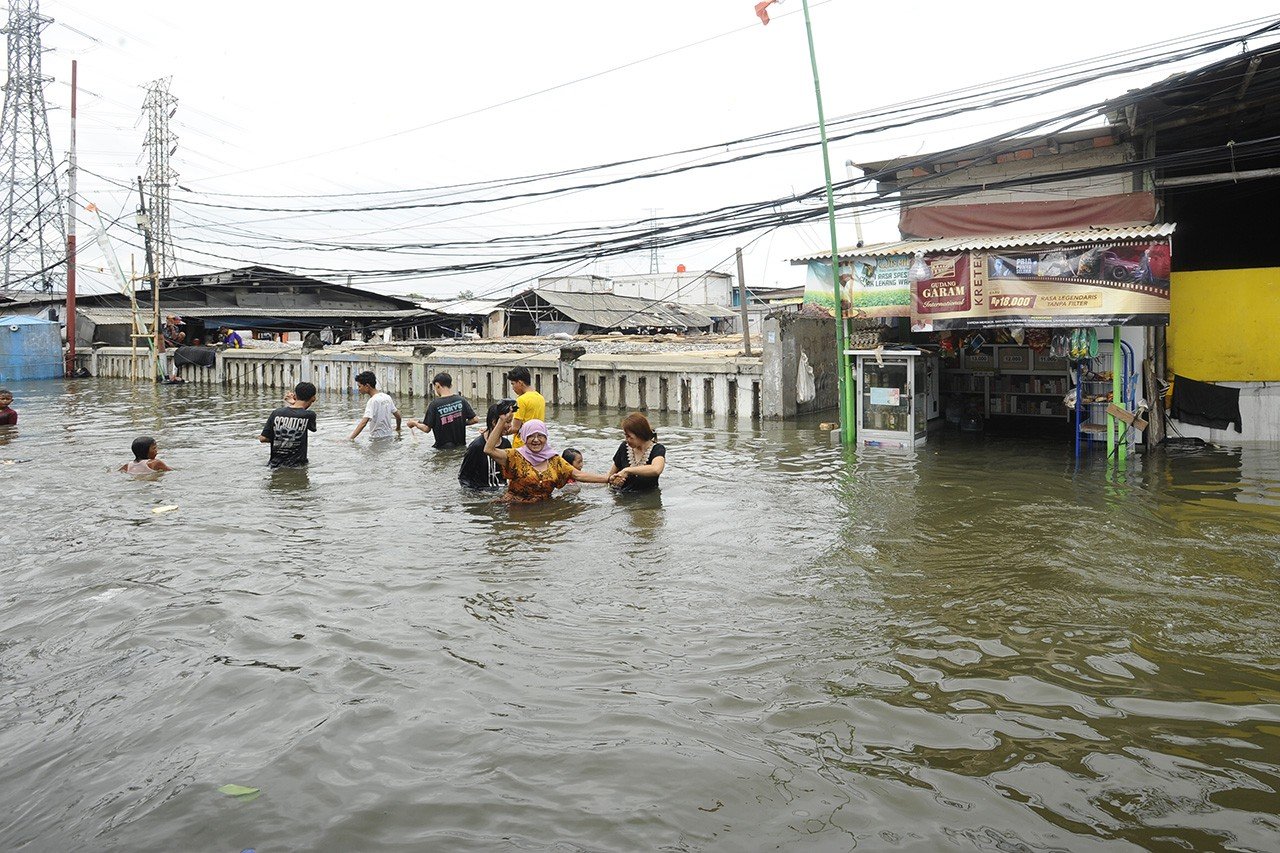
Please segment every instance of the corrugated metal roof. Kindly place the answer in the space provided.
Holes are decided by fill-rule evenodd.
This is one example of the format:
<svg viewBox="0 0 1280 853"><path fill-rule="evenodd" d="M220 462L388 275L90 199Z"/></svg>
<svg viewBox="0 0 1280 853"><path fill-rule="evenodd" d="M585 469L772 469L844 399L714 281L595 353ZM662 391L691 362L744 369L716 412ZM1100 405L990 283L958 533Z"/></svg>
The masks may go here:
<svg viewBox="0 0 1280 853"><path fill-rule="evenodd" d="M385 310L269 308L244 308L232 306L208 307L185 307L165 308L162 302L163 313L199 319L242 318L289 319L293 318L302 319L331 318L338 320L370 320L424 318L438 316L433 312L418 310ZM132 322L132 309L120 307L78 307L76 312L96 323L107 325ZM151 316L150 305L139 307L145 321Z"/></svg>
<svg viewBox="0 0 1280 853"><path fill-rule="evenodd" d="M711 319L730 319L736 317L737 313L731 309L724 306L709 304L696 304L694 305L681 305L680 308L691 309Z"/></svg>
<svg viewBox="0 0 1280 853"><path fill-rule="evenodd" d="M8 315L4 316L0 316L0 325L57 325L57 321L52 321L38 317L15 315Z"/></svg>
<svg viewBox="0 0 1280 853"><path fill-rule="evenodd" d="M485 316L500 308L503 302L495 300L470 299L439 304L425 303L422 307L441 313L456 316Z"/></svg>
<svg viewBox="0 0 1280 853"><path fill-rule="evenodd" d="M1113 243L1170 237L1176 228L1175 222L1157 225L1106 229L1097 228L997 235L991 235L899 241L838 249L841 259L856 257L881 257L893 255L911 255L920 250L928 254L1009 248L1090 243ZM792 259L791 264L797 264L830 260L830 252Z"/></svg>
<svg viewBox="0 0 1280 853"><path fill-rule="evenodd" d="M702 314L696 308L669 303L654 303L650 300L599 293L579 293L543 290L539 289L521 294L503 304L510 306L530 292L575 322L596 328L615 329L646 327L677 328L707 328L713 324L713 319Z"/></svg>

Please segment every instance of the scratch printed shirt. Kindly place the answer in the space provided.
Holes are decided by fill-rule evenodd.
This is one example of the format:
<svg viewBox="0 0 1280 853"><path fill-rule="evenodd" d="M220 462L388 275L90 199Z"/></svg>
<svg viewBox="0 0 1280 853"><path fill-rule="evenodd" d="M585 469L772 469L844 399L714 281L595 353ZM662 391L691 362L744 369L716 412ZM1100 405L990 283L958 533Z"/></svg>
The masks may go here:
<svg viewBox="0 0 1280 853"><path fill-rule="evenodd" d="M466 424L476 416L470 404L458 394L445 397L439 397L429 402L424 418L425 425L432 430L435 440L434 447L438 449L463 446L467 445L466 436Z"/></svg>
<svg viewBox="0 0 1280 853"><path fill-rule="evenodd" d="M282 407L275 410L270 414L261 434L270 440L271 450L269 466L273 468L280 467L301 467L308 463L307 452L308 432L316 432L317 422L315 413L307 409L288 407Z"/></svg>

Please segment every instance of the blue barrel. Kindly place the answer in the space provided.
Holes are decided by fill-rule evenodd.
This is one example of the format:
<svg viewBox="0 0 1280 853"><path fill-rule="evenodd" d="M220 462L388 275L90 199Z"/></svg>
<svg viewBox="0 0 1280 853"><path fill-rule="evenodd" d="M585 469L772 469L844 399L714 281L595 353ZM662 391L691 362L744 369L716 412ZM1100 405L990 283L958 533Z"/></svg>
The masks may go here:
<svg viewBox="0 0 1280 853"><path fill-rule="evenodd" d="M0 385L20 381L63 377L65 371L61 331L59 322L24 316L0 317Z"/></svg>

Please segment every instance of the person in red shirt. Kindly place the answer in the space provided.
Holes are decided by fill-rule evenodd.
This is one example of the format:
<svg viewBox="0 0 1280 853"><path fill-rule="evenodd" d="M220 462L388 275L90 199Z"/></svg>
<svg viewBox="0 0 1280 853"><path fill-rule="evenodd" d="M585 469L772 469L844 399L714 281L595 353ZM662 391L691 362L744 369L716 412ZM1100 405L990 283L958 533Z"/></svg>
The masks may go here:
<svg viewBox="0 0 1280 853"><path fill-rule="evenodd" d="M0 426L16 426L18 422L18 412L12 408L13 396L12 392L5 389L0 389Z"/></svg>

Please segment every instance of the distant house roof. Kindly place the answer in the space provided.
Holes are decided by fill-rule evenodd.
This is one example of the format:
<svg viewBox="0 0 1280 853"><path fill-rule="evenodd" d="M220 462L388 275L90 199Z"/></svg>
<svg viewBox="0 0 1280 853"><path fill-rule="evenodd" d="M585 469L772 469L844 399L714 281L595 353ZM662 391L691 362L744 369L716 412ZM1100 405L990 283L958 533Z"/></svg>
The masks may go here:
<svg viewBox="0 0 1280 853"><path fill-rule="evenodd" d="M502 305L510 310L531 312L541 306L553 309L581 325L602 329L666 328L683 329L706 329L713 325L716 318L704 313L704 306L691 307L670 303L657 303L641 298L619 296L605 293L579 293L544 290L529 290L503 301Z"/></svg>
<svg viewBox="0 0 1280 853"><path fill-rule="evenodd" d="M423 303L423 307L444 314L455 316L486 316L502 307L503 302L498 300L467 299L443 302L438 304Z"/></svg>
<svg viewBox="0 0 1280 853"><path fill-rule="evenodd" d="M737 316L736 312L728 307L711 304L697 304L693 305L673 304L670 307L680 310L695 312L713 320L731 319Z"/></svg>
<svg viewBox="0 0 1280 853"><path fill-rule="evenodd" d="M429 324L444 319L440 313L421 308L411 300L301 276L265 267L252 267L164 280L158 294L162 312L224 325L272 331L299 331L330 326L337 328L353 324L375 328ZM128 295L110 293L81 296L76 305L79 313L102 325L131 323ZM140 289L135 296L145 316L152 312L152 291ZM49 303L60 301L49 297Z"/></svg>
<svg viewBox="0 0 1280 853"><path fill-rule="evenodd" d="M339 315L328 309L296 309L244 308L233 306L205 307L169 307L162 301L163 314L175 314L184 319L214 320L224 322L243 319L249 325L258 320L342 320L382 322L423 317L435 317L440 315L420 310L400 310L396 311L376 310L346 309ZM124 324L132 321L132 312L131 308L93 305L77 308L77 313L99 324ZM142 312L145 319L150 317L149 304ZM307 323L307 325L321 325L318 323Z"/></svg>
<svg viewBox="0 0 1280 853"><path fill-rule="evenodd" d="M766 302L803 297L805 289L804 285L795 287L770 287L748 288L748 292L751 300L757 302Z"/></svg>
<svg viewBox="0 0 1280 853"><path fill-rule="evenodd" d="M24 326L27 325L45 325L56 324L56 321L52 321L28 316L12 315L0 316L0 324L7 326L12 325Z"/></svg>

